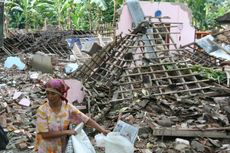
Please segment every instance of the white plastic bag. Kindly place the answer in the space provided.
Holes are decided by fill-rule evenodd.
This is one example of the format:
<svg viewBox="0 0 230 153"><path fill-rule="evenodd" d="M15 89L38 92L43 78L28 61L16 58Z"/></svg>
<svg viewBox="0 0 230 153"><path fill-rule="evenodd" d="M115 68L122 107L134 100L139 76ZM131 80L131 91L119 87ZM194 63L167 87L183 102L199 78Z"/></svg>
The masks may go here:
<svg viewBox="0 0 230 153"><path fill-rule="evenodd" d="M72 135L70 138L72 142L73 150L74 153L96 153L94 148L91 143L88 137L84 131L83 128L82 130L84 124L82 123L78 125L75 129L75 130L77 133L76 135ZM72 149L70 148L68 151L69 151Z"/></svg>
<svg viewBox="0 0 230 153"><path fill-rule="evenodd" d="M71 136L72 141L74 150L74 153L96 153L94 148L91 143L88 137L84 131L85 130L81 130L77 135L73 136Z"/></svg>
<svg viewBox="0 0 230 153"><path fill-rule="evenodd" d="M105 143L106 139L105 141L106 137L106 136L102 134L97 134L96 136L95 134L96 146L101 147L105 147Z"/></svg>
<svg viewBox="0 0 230 153"><path fill-rule="evenodd" d="M100 134L95 136L97 146L101 147L105 147L105 153L134 153L134 147L132 143L126 138L122 136L117 132L111 132L106 136L104 136Z"/></svg>

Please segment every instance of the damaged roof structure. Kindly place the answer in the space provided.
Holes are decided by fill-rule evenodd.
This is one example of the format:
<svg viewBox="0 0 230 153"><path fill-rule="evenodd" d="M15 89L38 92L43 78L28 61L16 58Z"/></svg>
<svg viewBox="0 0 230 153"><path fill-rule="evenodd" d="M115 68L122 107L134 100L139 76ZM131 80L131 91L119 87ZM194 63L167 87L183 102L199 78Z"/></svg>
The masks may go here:
<svg viewBox="0 0 230 153"><path fill-rule="evenodd" d="M77 31L73 30L65 31L58 31L54 30L56 31L42 32L44 31L33 33L22 33L24 34L12 32L8 38L4 39L4 46L1 50L9 55L16 55L22 53L22 52L27 53L34 53L39 51L48 54L56 54L64 58L67 58L71 53L71 51L66 44L67 44L66 39L68 37L77 37L75 36L82 37L91 37L96 35L91 32Z"/></svg>
<svg viewBox="0 0 230 153"><path fill-rule="evenodd" d="M135 143L135 153L164 152L184 152L188 151L197 152L220 152L229 151L229 132L230 106L228 102L230 90L226 86L226 84L219 84L207 78L203 77L197 72L193 71L192 66L197 64L213 68L218 68L220 64L225 59L218 58L209 54L195 42L181 46L176 43L174 38L180 38L181 31L177 28L181 23L167 21L164 17L144 17L144 21L138 22L131 32L124 36L120 35L112 42L99 49L99 51L91 54L89 59L82 62L83 64L75 71L68 75L64 74L62 65L54 70L51 74L42 73L35 79L31 78L30 69L23 71L2 68L1 89L1 93L4 103L0 108L0 114L6 117L5 121L6 127L10 136L10 144L7 149L15 149L15 147L24 152L30 152L33 147L33 139L35 135L35 112L37 107L42 103L45 93L42 89L41 83L53 77L65 79L78 79L83 83L86 96L81 104L85 104L87 108L87 112L96 120L100 122L109 129L113 130L115 123L119 120L124 121L134 126L139 128L139 132L138 137ZM69 56L73 53L67 45L65 40L73 35L83 37L91 34L82 32L72 31L65 32L38 33L22 35L13 35L6 39L2 54L7 55L15 55L36 53L38 51L48 54L57 54L59 59L64 59L70 61ZM23 106L17 101L20 96L15 98L15 89L22 92L20 95L30 99L31 103L29 107Z"/></svg>
<svg viewBox="0 0 230 153"><path fill-rule="evenodd" d="M207 140L211 143L212 139L229 138L224 127L228 128L229 123L226 110L228 110L228 104L224 103L220 104L219 98L210 100L209 95L218 95L216 88L229 90L226 87L219 85L208 79L201 77L199 73L192 72L191 64L198 64L215 68L218 66L223 59L219 59L206 53L203 49L193 51L185 49L190 45L179 48L178 49L170 36L176 33L168 31L168 24L161 22L156 22L146 21L141 23L129 34L124 37L118 37L116 41L108 45L102 50L94 55L91 60L82 65L76 73L72 74L73 77L80 79L84 84L87 90L89 96L87 101L90 111L96 120L100 120L103 118L108 118L114 120L122 119L139 127L141 132L140 136L144 135L143 129L150 126L152 136L156 136L191 137L196 138L192 142L191 147L199 152L197 147L201 145L204 147L200 150L203 152L207 151L206 144L202 144L203 140L198 140L196 136L207 137L211 138ZM221 122L216 129L211 125L208 124L214 120ZM170 146L163 148L155 146L158 150L170 151ZM213 112L211 111L220 105L225 105L224 108L219 107ZM215 147L211 145L207 149L212 151ZM144 141L142 136L142 140L138 141L136 145ZM197 127L201 128L202 132L196 129ZM173 29L173 22L169 27ZM119 117L115 117L114 112ZM221 124L225 125L223 128ZM217 131L221 133L214 133Z"/></svg>
<svg viewBox="0 0 230 153"><path fill-rule="evenodd" d="M117 40L115 45L106 46L111 49L106 49L96 55L92 60L88 62L77 71L76 78L83 78L83 81L92 82L92 86L94 86L96 82L101 82L101 85L106 87L110 90L113 91L111 97L113 97L110 101L133 100L134 95L149 98L153 96L173 95L177 98L185 98L188 96L195 96L198 94L205 94L206 92L210 92L210 86L203 86L203 82L208 80L202 80L197 77L198 74L192 73L187 61L183 57L179 59L173 56L178 53L181 49L176 48L175 44L165 42L164 37L170 37L171 33L167 30L167 26L163 23L157 23L145 22L136 27L131 34L126 36L120 40Z"/></svg>
<svg viewBox="0 0 230 153"><path fill-rule="evenodd" d="M200 47L195 42L178 48L171 36L181 33L176 30L179 23L161 22L161 18L156 18L160 22L154 22L148 17L146 21L142 22L128 34L123 37L118 37L116 41L110 44L98 53L93 56L91 60L87 62L72 76L82 80L85 85L89 96L88 102L91 112L97 121L103 118L107 118L115 121L121 119L140 127L140 139L135 145L140 152L148 152L143 145L147 138L154 144L151 148L149 152L160 151L169 152L185 150L191 150L199 152L209 152L215 150L220 151L227 148L216 148L212 141L221 142L213 139L221 139L230 138L225 130L228 130L229 120L227 116L229 105L221 98L210 98L210 94L218 97L218 89L221 97L220 91L225 90L229 93L227 88L202 77L199 74L192 71L191 64L198 64L210 67L217 68L224 59L218 58L207 53ZM169 137L192 137L191 143L183 147L179 146L177 142L163 146L161 146L157 139L151 138L152 136ZM151 131L147 137L144 132L148 126ZM207 143L203 143L205 137L209 137Z"/></svg>

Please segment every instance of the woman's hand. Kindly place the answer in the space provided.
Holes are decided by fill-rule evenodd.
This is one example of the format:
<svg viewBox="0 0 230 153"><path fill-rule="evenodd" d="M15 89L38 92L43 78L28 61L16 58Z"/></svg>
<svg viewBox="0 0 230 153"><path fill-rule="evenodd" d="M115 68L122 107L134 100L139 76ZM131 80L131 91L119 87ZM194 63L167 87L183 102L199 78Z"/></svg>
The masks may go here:
<svg viewBox="0 0 230 153"><path fill-rule="evenodd" d="M106 135L110 132L111 132L111 131L104 129L103 128L102 132L105 136Z"/></svg>
<svg viewBox="0 0 230 153"><path fill-rule="evenodd" d="M65 130L65 134L69 136L77 134L78 133L74 130Z"/></svg>

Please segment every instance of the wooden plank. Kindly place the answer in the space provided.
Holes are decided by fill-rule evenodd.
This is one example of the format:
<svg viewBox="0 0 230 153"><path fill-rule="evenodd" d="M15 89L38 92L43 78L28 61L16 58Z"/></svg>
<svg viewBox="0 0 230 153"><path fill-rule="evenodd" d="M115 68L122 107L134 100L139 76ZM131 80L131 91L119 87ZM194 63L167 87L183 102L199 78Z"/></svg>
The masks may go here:
<svg viewBox="0 0 230 153"><path fill-rule="evenodd" d="M222 131L212 130L202 130L204 131L197 130L193 130L185 129L187 130L182 129L168 128L162 128L160 129L152 128L154 137L155 136L165 136L182 137L201 137L218 138L229 139L230 137L226 132Z"/></svg>
<svg viewBox="0 0 230 153"><path fill-rule="evenodd" d="M157 96L171 94L183 93L184 92L195 91L207 89L209 89L213 86L206 86L208 87L195 88L180 90L172 91L161 93L153 93L151 96ZM136 91L142 91L143 88L134 88L136 89L132 89L124 90L116 91L113 93L124 93ZM143 89L153 89L156 87L146 87ZM144 96L141 98L148 98L149 96Z"/></svg>

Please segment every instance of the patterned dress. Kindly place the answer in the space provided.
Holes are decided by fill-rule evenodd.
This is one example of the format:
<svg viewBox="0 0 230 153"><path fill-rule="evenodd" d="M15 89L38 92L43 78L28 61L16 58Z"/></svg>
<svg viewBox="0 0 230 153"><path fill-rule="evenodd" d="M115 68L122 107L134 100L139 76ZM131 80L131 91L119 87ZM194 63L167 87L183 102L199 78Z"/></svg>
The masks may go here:
<svg viewBox="0 0 230 153"><path fill-rule="evenodd" d="M37 119L36 126L37 124L36 130L37 134L35 142L35 150L39 153L64 153L65 151L66 146L67 142L67 137L65 136L49 139L43 139L41 135L38 133L45 132L60 131L69 129L68 128L71 121L77 124L81 122L87 123L86 122L88 121L89 117L88 117L71 104L67 103L67 104L64 103L62 104L60 112L58 113L53 112L53 111L49 105L48 101L46 101L46 103L39 107L37 111ZM74 111L74 117L72 114Z"/></svg>

